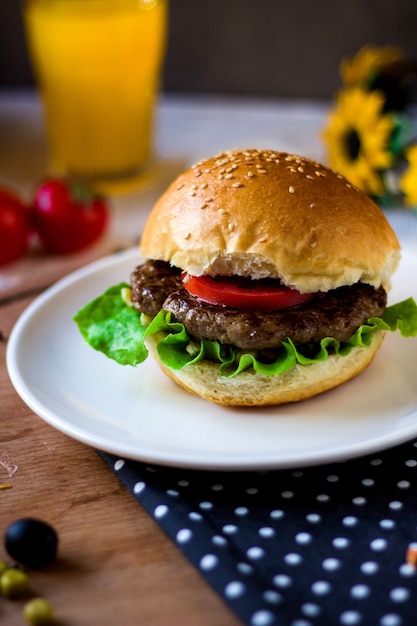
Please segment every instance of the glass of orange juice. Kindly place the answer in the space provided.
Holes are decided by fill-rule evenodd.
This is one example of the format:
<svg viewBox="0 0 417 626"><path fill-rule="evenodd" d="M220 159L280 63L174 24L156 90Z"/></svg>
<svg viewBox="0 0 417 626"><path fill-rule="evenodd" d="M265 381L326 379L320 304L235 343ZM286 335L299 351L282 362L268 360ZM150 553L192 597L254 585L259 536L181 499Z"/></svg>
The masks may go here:
<svg viewBox="0 0 417 626"><path fill-rule="evenodd" d="M168 0L25 0L24 17L29 50L43 101L51 156L50 173L69 177L86 182L107 193L129 190L138 184L150 167L155 107L166 46Z"/></svg>

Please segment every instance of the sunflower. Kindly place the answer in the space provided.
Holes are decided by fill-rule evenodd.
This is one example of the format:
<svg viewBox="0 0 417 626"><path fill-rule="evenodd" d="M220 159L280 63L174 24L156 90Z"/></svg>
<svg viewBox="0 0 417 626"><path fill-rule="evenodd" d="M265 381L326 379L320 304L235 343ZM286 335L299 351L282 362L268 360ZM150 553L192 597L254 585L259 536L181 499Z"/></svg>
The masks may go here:
<svg viewBox="0 0 417 626"><path fill-rule="evenodd" d="M369 46L363 46L356 54L353 58L343 59L340 64L340 73L342 80L347 87L351 87L355 85L367 86L370 82L378 70L383 66L401 60L403 56L400 50L393 46L388 46L380 48Z"/></svg>
<svg viewBox="0 0 417 626"><path fill-rule="evenodd" d="M409 206L417 206L417 145L414 145L407 150L406 155L409 165L407 169L401 178L399 184L400 190L405 194L405 204Z"/></svg>
<svg viewBox="0 0 417 626"><path fill-rule="evenodd" d="M366 193L378 197L385 191L380 172L392 165L393 157L389 150L389 144L394 126L394 122L390 116L382 113L384 99L381 93L376 91L368 92L356 87L344 90L339 93L334 109L330 112L327 125L323 132L323 139L328 149L330 166L344 175L355 185Z"/></svg>

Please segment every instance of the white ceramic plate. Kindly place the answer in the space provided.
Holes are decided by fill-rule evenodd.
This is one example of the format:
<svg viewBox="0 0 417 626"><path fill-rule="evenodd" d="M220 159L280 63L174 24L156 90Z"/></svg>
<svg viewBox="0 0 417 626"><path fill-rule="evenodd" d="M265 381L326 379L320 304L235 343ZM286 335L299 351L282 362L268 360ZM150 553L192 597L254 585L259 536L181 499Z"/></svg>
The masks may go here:
<svg viewBox="0 0 417 626"><path fill-rule="evenodd" d="M131 271L140 260L135 249L89 265L63 279L34 301L18 320L9 339L7 361L10 377L18 393L30 408L48 423L72 437L97 448L128 458L176 466L211 469L244 469L283 468L343 460L389 447L417 436L417 338L403 339L399 333L388 334L373 364L360 376L340 387L303 403L263 409L233 409L216 406L190 394L178 387L162 374L151 358L136 368L120 366L84 344L72 317L77 310L112 284L128 279ZM417 300L417 253L410 247L403 250L403 256L390 297L391 303L412 295Z"/></svg>

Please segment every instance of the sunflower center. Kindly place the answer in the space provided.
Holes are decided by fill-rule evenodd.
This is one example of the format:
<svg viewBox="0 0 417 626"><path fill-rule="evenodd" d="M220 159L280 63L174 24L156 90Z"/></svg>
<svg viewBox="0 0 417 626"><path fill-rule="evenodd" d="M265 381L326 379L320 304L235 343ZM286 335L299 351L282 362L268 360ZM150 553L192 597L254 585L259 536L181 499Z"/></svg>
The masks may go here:
<svg viewBox="0 0 417 626"><path fill-rule="evenodd" d="M352 161L356 160L360 152L361 146L361 141L359 135L355 129L351 129L346 134L345 138L345 142L347 153L349 157Z"/></svg>

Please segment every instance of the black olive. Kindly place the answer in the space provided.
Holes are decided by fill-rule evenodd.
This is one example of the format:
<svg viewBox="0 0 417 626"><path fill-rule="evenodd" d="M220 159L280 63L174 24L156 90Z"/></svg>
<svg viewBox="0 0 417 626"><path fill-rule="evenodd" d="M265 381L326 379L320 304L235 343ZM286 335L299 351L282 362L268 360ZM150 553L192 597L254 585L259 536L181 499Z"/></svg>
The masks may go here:
<svg viewBox="0 0 417 626"><path fill-rule="evenodd" d="M41 520L33 518L21 518L11 523L6 530L4 538L4 545L9 555L20 564L30 569L40 569L50 564L56 556L58 544L58 535L52 526Z"/></svg>

